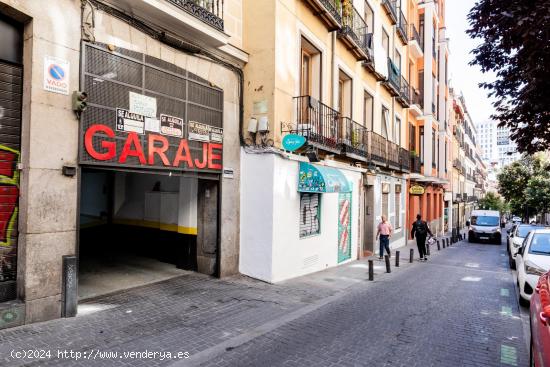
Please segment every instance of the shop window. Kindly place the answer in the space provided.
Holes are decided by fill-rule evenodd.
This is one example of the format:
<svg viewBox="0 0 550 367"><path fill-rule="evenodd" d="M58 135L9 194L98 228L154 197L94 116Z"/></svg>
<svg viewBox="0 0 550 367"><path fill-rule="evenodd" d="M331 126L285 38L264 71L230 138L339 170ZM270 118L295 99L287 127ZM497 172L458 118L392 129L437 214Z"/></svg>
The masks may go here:
<svg viewBox="0 0 550 367"><path fill-rule="evenodd" d="M401 226L401 185L395 185L395 228L400 228Z"/></svg>
<svg viewBox="0 0 550 367"><path fill-rule="evenodd" d="M302 238L314 235L320 234L320 208L321 194L311 193L300 193L300 238Z"/></svg>

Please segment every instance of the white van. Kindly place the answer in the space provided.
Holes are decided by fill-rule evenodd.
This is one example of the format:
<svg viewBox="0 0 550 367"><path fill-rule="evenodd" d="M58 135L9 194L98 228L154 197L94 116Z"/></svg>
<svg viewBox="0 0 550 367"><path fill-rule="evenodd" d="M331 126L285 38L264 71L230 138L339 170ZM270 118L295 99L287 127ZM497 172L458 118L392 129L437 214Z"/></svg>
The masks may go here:
<svg viewBox="0 0 550 367"><path fill-rule="evenodd" d="M498 211L490 210L475 210L471 212L470 222L470 226L468 234L468 242L474 242L489 241L497 244L501 244L501 237L500 214Z"/></svg>

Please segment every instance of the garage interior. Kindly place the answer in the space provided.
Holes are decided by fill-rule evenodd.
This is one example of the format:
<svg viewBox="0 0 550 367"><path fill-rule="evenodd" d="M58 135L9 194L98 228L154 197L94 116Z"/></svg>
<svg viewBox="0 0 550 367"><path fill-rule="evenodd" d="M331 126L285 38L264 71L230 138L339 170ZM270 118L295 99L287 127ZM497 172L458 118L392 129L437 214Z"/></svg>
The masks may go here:
<svg viewBox="0 0 550 367"><path fill-rule="evenodd" d="M132 171L83 168L81 178L79 255L79 300L87 299L183 275L190 270L217 276L218 235L217 204L218 198L217 181L201 179L195 176L180 176L149 171Z"/></svg>

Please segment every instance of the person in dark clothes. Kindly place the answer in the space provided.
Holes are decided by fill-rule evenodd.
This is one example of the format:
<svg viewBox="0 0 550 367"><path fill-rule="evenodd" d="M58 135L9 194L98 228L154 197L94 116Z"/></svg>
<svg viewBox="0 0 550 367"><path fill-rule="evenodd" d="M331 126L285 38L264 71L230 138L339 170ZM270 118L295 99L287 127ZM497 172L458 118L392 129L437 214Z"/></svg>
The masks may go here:
<svg viewBox="0 0 550 367"><path fill-rule="evenodd" d="M416 218L418 219L413 223L411 231L411 237L413 240L416 236L417 245L420 257L420 261L427 261L426 248L426 241L427 235L434 236L430 230L426 221L421 220L421 216L419 213Z"/></svg>

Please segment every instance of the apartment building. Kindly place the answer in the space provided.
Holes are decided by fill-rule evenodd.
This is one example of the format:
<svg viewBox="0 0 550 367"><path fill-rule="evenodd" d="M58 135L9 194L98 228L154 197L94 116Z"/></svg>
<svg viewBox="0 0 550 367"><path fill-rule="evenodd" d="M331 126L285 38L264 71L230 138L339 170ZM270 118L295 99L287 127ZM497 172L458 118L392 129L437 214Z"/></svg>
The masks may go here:
<svg viewBox="0 0 550 367"><path fill-rule="evenodd" d="M249 56L243 51L242 0L209 1L165 0L93 0L85 1L61 0L45 2L29 0L11 1L0 0L0 31L4 42L0 56L0 130L2 204L0 256L0 328L74 315L80 300L195 270L210 275L223 276L238 273L239 245L240 145L242 69Z"/></svg>
<svg viewBox="0 0 550 367"><path fill-rule="evenodd" d="M493 162L497 162L498 158L497 143L497 125L495 121L491 120L487 120L481 122L476 125L477 133L477 139L479 143L480 147L482 151L482 159L488 164L492 164Z"/></svg>

